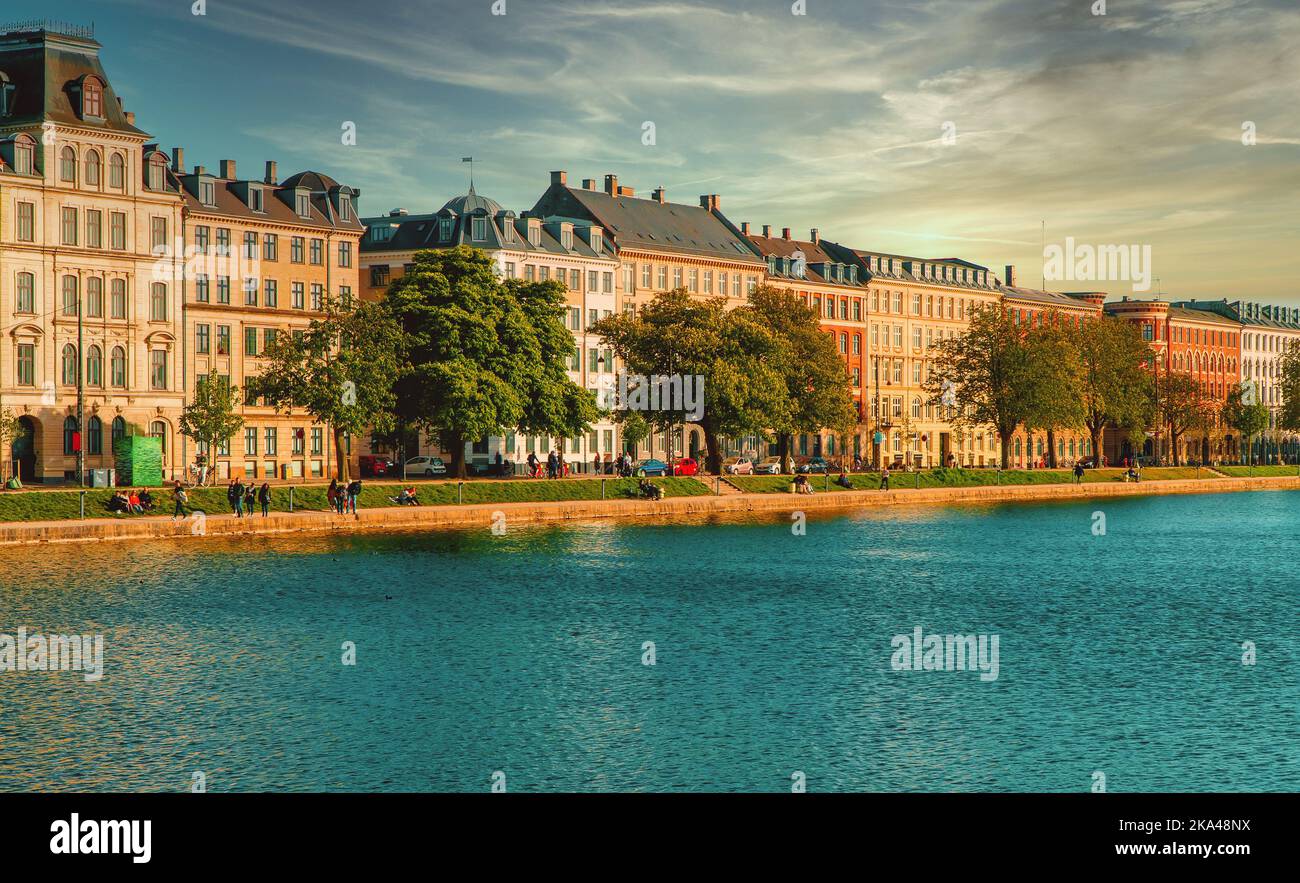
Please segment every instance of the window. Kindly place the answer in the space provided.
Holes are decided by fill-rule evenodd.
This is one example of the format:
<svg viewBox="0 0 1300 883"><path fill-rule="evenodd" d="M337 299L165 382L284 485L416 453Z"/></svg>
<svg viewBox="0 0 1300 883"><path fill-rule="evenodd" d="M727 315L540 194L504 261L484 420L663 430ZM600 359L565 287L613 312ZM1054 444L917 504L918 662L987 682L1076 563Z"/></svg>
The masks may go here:
<svg viewBox="0 0 1300 883"><path fill-rule="evenodd" d="M73 207L64 207L61 211L61 238L64 245L74 246L78 244L78 210Z"/></svg>
<svg viewBox="0 0 1300 883"><path fill-rule="evenodd" d="M304 263L304 255L305 241L303 237L291 237L291 263L295 263L299 264Z"/></svg>
<svg viewBox="0 0 1300 883"><path fill-rule="evenodd" d="M66 146L60 153L60 180L70 183L75 183L77 179L77 159L76 154L72 147Z"/></svg>
<svg viewBox="0 0 1300 883"><path fill-rule="evenodd" d="M148 170L147 185L151 190L160 191L164 190L164 159L160 156L156 156L149 160Z"/></svg>
<svg viewBox="0 0 1300 883"><path fill-rule="evenodd" d="M150 355L151 363L150 380L152 389L159 390L167 390L168 366L168 353L164 350L151 350Z"/></svg>
<svg viewBox="0 0 1300 883"><path fill-rule="evenodd" d="M18 241L34 242L34 203L26 202L17 202L17 237Z"/></svg>
<svg viewBox="0 0 1300 883"><path fill-rule="evenodd" d="M278 234L267 233L263 235L263 259L267 261L278 261Z"/></svg>
<svg viewBox="0 0 1300 883"><path fill-rule="evenodd" d="M114 348L111 354L110 365L110 381L112 386L123 389L126 385L126 356L124 348L119 346Z"/></svg>
<svg viewBox="0 0 1300 883"><path fill-rule="evenodd" d="M292 307L295 309L305 309L305 287L303 282L292 282Z"/></svg>
<svg viewBox="0 0 1300 883"><path fill-rule="evenodd" d="M195 352L198 354L210 354L210 325L205 324L196 324L196 343Z"/></svg>
<svg viewBox="0 0 1300 883"><path fill-rule="evenodd" d="M263 330L263 353L269 352L274 346L277 340L278 334L277 329L272 328L268 328Z"/></svg>
<svg viewBox="0 0 1300 883"><path fill-rule="evenodd" d="M310 263L313 265L323 265L323 240L318 238L312 238L310 245Z"/></svg>
<svg viewBox="0 0 1300 883"><path fill-rule="evenodd" d="M96 416L92 415L87 422L87 427L86 440L88 453L91 455L101 455L103 452L103 434L102 421Z"/></svg>
<svg viewBox="0 0 1300 883"><path fill-rule="evenodd" d="M34 151L32 145L22 140L17 140L15 144L14 163L15 171L21 174L34 174Z"/></svg>
<svg viewBox="0 0 1300 883"><path fill-rule="evenodd" d="M389 283L389 267L386 265L377 265L370 267L370 283L371 287L386 287Z"/></svg>
<svg viewBox="0 0 1300 883"><path fill-rule="evenodd" d="M299 216L305 218L310 217L310 196L306 193L297 193L295 201L296 211Z"/></svg>
<svg viewBox="0 0 1300 883"><path fill-rule="evenodd" d="M168 316L167 287L165 283L156 282L151 284L150 311L150 320L155 321L166 321Z"/></svg>
<svg viewBox="0 0 1300 883"><path fill-rule="evenodd" d="M350 268L352 265L352 243L348 242L340 242L338 245L338 266L344 268Z"/></svg>
<svg viewBox="0 0 1300 883"><path fill-rule="evenodd" d="M63 452L65 456L71 456L76 453L78 434L78 425L76 419L69 415L65 420L63 426Z"/></svg>
<svg viewBox="0 0 1300 883"><path fill-rule="evenodd" d="M217 325L217 355L230 355L230 326L226 325Z"/></svg>
<svg viewBox="0 0 1300 883"><path fill-rule="evenodd" d="M277 280L271 279L264 280L263 300L266 307L274 308L278 306L278 285Z"/></svg>
<svg viewBox="0 0 1300 883"><path fill-rule="evenodd" d="M18 344L17 349L17 381L20 386L35 386L34 372L35 360L34 352L35 348L33 344Z"/></svg>
<svg viewBox="0 0 1300 883"><path fill-rule="evenodd" d="M79 285L77 276L65 275L63 279L62 291L63 295L63 306L62 311L65 316L74 316L78 314Z"/></svg>
<svg viewBox="0 0 1300 883"><path fill-rule="evenodd" d="M275 427L266 427L264 431L265 454L269 456L273 456L277 454L277 431Z"/></svg>
<svg viewBox="0 0 1300 883"><path fill-rule="evenodd" d="M124 420L121 416L115 417L111 425L111 431L112 441L114 445L119 441L126 437L126 425Z"/></svg>
<svg viewBox="0 0 1300 883"><path fill-rule="evenodd" d="M475 216L472 220L472 237L473 241L485 241L487 237L487 221L485 217L481 216ZM571 232L569 235L570 241L570 245L565 247L571 247Z"/></svg>
<svg viewBox="0 0 1300 883"><path fill-rule="evenodd" d="M164 253L167 247L168 241L168 225L166 217L155 217L151 219L151 245L155 254Z"/></svg>
<svg viewBox="0 0 1300 883"><path fill-rule="evenodd" d="M112 279L110 286L110 303L111 319L123 319L127 318L126 299L126 284L124 279Z"/></svg>
<svg viewBox="0 0 1300 883"><path fill-rule="evenodd" d="M76 348L70 343L64 346L62 352L61 382L65 385L76 385L78 381L78 356Z"/></svg>
<svg viewBox="0 0 1300 883"><path fill-rule="evenodd" d="M85 182L87 186L99 187L101 183L101 178L102 162L98 151L92 150L87 153L85 164Z"/></svg>
<svg viewBox="0 0 1300 883"><path fill-rule="evenodd" d="M256 306L258 302L258 293L259 287L258 280L254 278L246 278L244 281L245 305L250 306Z"/></svg>
<svg viewBox="0 0 1300 883"><path fill-rule="evenodd" d="M96 77L87 77L82 84L82 117L88 117L103 118L103 86Z"/></svg>
<svg viewBox="0 0 1300 883"><path fill-rule="evenodd" d="M324 307L323 286L317 283L313 283L311 287L311 309L315 311L321 311Z"/></svg>
<svg viewBox="0 0 1300 883"><path fill-rule="evenodd" d="M86 246L92 248L102 248L102 212L98 210L88 210L86 212Z"/></svg>
<svg viewBox="0 0 1300 883"><path fill-rule="evenodd" d="M230 280L228 276L219 276L217 279L217 303L222 304L230 304Z"/></svg>
<svg viewBox="0 0 1300 883"><path fill-rule="evenodd" d="M258 346L259 340L258 329L249 327L245 327L245 339L244 352L246 356L258 356Z"/></svg>
<svg viewBox="0 0 1300 883"><path fill-rule="evenodd" d="M15 312L20 313L35 313L34 282L34 275L27 272L21 272L17 274L16 287L16 301Z"/></svg>
<svg viewBox="0 0 1300 883"><path fill-rule="evenodd" d="M323 451L323 431L321 427L313 427L311 430L311 455L321 455Z"/></svg>
<svg viewBox="0 0 1300 883"><path fill-rule="evenodd" d="M125 162L123 156L118 153L114 153L110 156L108 165L109 171L109 187L115 189L123 189L125 185Z"/></svg>
<svg viewBox="0 0 1300 883"><path fill-rule="evenodd" d="M88 386L99 387L103 386L103 365L102 350L96 345L92 345L88 350L86 370L86 382Z"/></svg>
<svg viewBox="0 0 1300 883"><path fill-rule="evenodd" d="M102 318L104 306L103 289L103 278L95 276L86 279L86 314L93 318Z"/></svg>
<svg viewBox="0 0 1300 883"><path fill-rule="evenodd" d="M339 300L340 308L344 311L350 311L352 308L352 291L350 286L341 285L339 288Z"/></svg>

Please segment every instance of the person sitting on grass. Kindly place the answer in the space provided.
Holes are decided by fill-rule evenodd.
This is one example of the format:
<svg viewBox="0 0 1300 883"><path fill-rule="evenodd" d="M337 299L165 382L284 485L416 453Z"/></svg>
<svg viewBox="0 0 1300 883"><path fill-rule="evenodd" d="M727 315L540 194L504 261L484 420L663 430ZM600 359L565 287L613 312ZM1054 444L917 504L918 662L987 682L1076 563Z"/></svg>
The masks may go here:
<svg viewBox="0 0 1300 883"><path fill-rule="evenodd" d="M128 498L128 511L132 514L139 514L143 512L143 510L140 504L138 492L134 490L132 490Z"/></svg>
<svg viewBox="0 0 1300 883"><path fill-rule="evenodd" d="M118 515L126 513L130 511L129 499L122 491L118 490L109 499L107 505L108 511Z"/></svg>
<svg viewBox="0 0 1300 883"><path fill-rule="evenodd" d="M849 489L853 489L853 483L849 478L845 470L842 468L839 476L836 481L836 484L844 488Z"/></svg>
<svg viewBox="0 0 1300 883"><path fill-rule="evenodd" d="M803 473L800 473L795 476L793 483L796 494L812 494L813 490L811 485L808 480L807 475Z"/></svg>
<svg viewBox="0 0 1300 883"><path fill-rule="evenodd" d="M152 511L154 507L154 500L147 488L139 490L138 497L138 501L142 512Z"/></svg>

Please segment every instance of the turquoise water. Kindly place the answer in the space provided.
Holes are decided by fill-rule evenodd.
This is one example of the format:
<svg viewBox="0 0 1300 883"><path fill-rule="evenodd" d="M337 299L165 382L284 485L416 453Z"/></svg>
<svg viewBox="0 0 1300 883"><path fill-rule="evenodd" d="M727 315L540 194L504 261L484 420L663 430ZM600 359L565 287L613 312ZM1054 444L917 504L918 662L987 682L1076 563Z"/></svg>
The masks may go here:
<svg viewBox="0 0 1300 883"><path fill-rule="evenodd" d="M510 791L789 791L794 771L803 771L809 791L1087 790L1100 770L1110 791L1300 790L1300 583L1296 561L1300 494L1279 492L957 508L898 509L808 520L806 535L794 536L788 518L671 524L599 523L544 529L342 537L272 538L0 550L0 632L103 633L105 677L94 684L71 672L0 673L0 790L187 790L195 771L204 772L209 790L486 791L500 770ZM926 633L998 635L999 675L989 683L970 671L894 671L891 639L920 625ZM356 666L340 664L344 641L356 642ZM1242 642L1255 642L1257 664L1242 665ZM646 641L655 642L655 666L641 664ZM1097 509L1106 514L1106 535L1092 533Z"/></svg>

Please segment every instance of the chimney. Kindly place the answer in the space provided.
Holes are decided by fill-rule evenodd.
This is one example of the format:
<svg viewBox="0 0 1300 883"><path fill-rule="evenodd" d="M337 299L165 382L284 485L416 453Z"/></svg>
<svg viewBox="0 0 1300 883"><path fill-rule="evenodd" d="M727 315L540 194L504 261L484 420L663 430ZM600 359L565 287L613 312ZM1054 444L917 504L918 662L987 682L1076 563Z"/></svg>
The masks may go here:
<svg viewBox="0 0 1300 883"><path fill-rule="evenodd" d="M665 200L665 188L659 187L652 192L652 197L654 201L660 204L664 204Z"/></svg>
<svg viewBox="0 0 1300 883"><path fill-rule="evenodd" d="M264 183L273 185L278 184L277 173L277 165L275 161L266 161Z"/></svg>
<svg viewBox="0 0 1300 883"><path fill-rule="evenodd" d="M590 191L594 191L596 188L596 183L594 179L583 179L582 184L582 189Z"/></svg>
<svg viewBox="0 0 1300 883"><path fill-rule="evenodd" d="M1004 282L1007 287L1016 287L1017 283L1016 276L1016 269L1014 265L1005 265L1005 277Z"/></svg>
<svg viewBox="0 0 1300 883"><path fill-rule="evenodd" d="M619 185L617 189L617 195L621 196L632 197L635 195L634 188Z"/></svg>
<svg viewBox="0 0 1300 883"><path fill-rule="evenodd" d="M202 175L206 174L206 168L202 165L196 165L194 168L194 175Z"/></svg>
<svg viewBox="0 0 1300 883"><path fill-rule="evenodd" d="M700 198L700 206L711 212L715 212L719 210L719 197L716 193L709 195L702 195Z"/></svg>
<svg viewBox="0 0 1300 883"><path fill-rule="evenodd" d="M762 230L762 234L764 238L770 238L772 229L770 225L763 225Z"/></svg>
<svg viewBox="0 0 1300 883"><path fill-rule="evenodd" d="M820 237L818 228L812 228L810 232L810 240L813 244L818 245L820 244Z"/></svg>
<svg viewBox="0 0 1300 883"><path fill-rule="evenodd" d="M552 185L567 185L567 173L564 171L550 171L550 180Z"/></svg>
<svg viewBox="0 0 1300 883"><path fill-rule="evenodd" d="M791 228L783 228L782 238L788 241L792 239L791 232Z"/></svg>
<svg viewBox="0 0 1300 883"><path fill-rule="evenodd" d="M617 175L611 174L606 174L604 178L605 185L604 188L606 193L611 196L615 196L619 195L618 184L618 179Z"/></svg>
<svg viewBox="0 0 1300 883"><path fill-rule="evenodd" d="M746 236L750 235L750 223L747 221L741 223L741 230L742 234Z"/></svg>
<svg viewBox="0 0 1300 883"><path fill-rule="evenodd" d="M134 112L124 112L125 119L127 124L133 126L135 122L135 116Z"/></svg>
<svg viewBox="0 0 1300 883"><path fill-rule="evenodd" d="M236 180L236 165L234 160L224 159L220 161L220 177L229 180Z"/></svg>
<svg viewBox="0 0 1300 883"><path fill-rule="evenodd" d="M174 147L172 150L172 167L174 172L179 175L185 174L184 161L184 150L180 147Z"/></svg>

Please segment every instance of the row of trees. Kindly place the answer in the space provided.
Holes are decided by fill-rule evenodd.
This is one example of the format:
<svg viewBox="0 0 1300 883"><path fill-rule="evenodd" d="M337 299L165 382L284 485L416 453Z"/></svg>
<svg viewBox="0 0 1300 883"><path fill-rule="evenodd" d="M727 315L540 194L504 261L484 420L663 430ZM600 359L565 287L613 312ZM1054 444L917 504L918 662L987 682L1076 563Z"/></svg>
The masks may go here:
<svg viewBox="0 0 1300 883"><path fill-rule="evenodd" d="M569 380L566 367L575 343L565 324L565 291L562 283L500 278L490 257L476 249L418 252L406 273L392 283L384 300L343 311L331 307L305 330L279 336L268 349L263 373L247 380L243 397L262 400L283 412L298 408L333 429L339 476L347 475L344 434L374 433L396 439L414 430L438 438L451 456L451 473L465 475L465 442L506 432L569 438L585 433L601 415L595 394ZM820 332L815 314L790 292L764 287L742 309L726 310L722 298L701 300L679 290L662 294L638 313L607 317L593 327L632 375L699 375L704 381L700 419L712 470L721 465L721 437L749 434L777 437L788 451L793 433L830 428L846 431L857 421L844 366L831 336ZM211 377L200 383L180 422L182 433L209 447L238 434L240 391ZM651 411L618 410L625 442L637 443L654 429L667 430L689 419L684 407Z"/></svg>
<svg viewBox="0 0 1300 883"><path fill-rule="evenodd" d="M1232 390L1223 406L1209 395L1198 380L1187 374L1160 371L1154 353L1135 325L1107 315L1080 323L1056 313L1047 313L1043 322L1032 325L1019 324L1007 311L992 306L976 313L966 334L938 343L935 369L925 383L933 402L955 406L955 423L973 428L992 426L1000 437L1002 467L1009 467L1011 439L1017 430L1047 432L1050 465L1055 465L1055 433L1067 430L1087 432L1094 455L1101 453L1103 433L1110 426L1137 437L1154 427L1167 434L1175 466L1180 462L1180 442L1189 432L1211 432L1218 425L1229 426L1247 438L1268 428L1269 412L1265 406L1244 401L1241 387ZM1288 401L1300 400L1300 358L1293 358L1295 378Z"/></svg>

